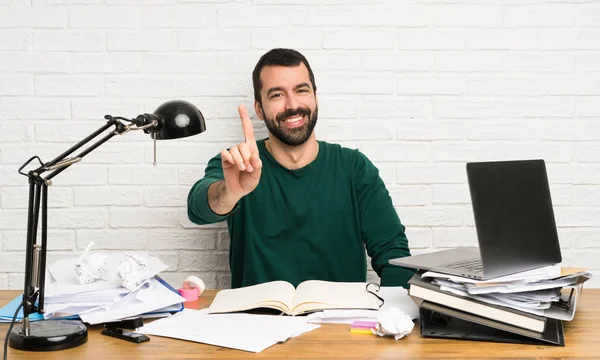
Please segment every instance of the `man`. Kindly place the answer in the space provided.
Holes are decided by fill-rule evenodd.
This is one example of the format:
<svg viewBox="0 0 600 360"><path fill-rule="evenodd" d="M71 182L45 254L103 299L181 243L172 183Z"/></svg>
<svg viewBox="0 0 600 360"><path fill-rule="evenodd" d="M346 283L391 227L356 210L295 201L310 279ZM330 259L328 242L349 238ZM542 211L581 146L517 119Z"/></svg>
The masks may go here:
<svg viewBox="0 0 600 360"><path fill-rule="evenodd" d="M245 107L239 107L245 141L221 152L209 161L204 177L193 186L188 196L188 217L199 225L227 220L230 237L230 265L233 288L276 280L286 280L296 286L302 281L313 279L345 282L366 281L366 265L365 246L373 268L381 278L381 286L406 285L414 271L388 264L389 259L411 255L404 230L376 167L361 152L317 140L314 131L318 115L318 101L313 73L306 58L298 52L290 49L273 49L261 57L253 71L254 109L258 117L265 122L269 132L268 139L255 140L251 121Z"/></svg>

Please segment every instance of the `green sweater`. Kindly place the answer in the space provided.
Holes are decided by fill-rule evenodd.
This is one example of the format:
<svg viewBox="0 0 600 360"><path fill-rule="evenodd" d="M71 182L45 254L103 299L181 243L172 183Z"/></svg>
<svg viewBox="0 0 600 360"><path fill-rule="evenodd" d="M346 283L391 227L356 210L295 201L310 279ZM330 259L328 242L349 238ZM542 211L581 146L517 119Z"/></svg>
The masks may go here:
<svg viewBox="0 0 600 360"><path fill-rule="evenodd" d="M413 274L413 270L388 264L389 259L408 256L410 252L404 230L377 168L359 151L320 141L318 154L315 160L301 169L289 170L280 165L267 150L264 139L257 142L263 166L259 184L251 193L241 199L231 213L222 216L215 213L208 207L207 192L210 184L223 178L220 154L211 159L206 168L204 177L194 184L188 195L188 216L193 223L204 224L227 221L231 241L229 258L231 273L231 284L233 288L277 280L285 280L296 286L303 281L313 279L343 282L366 281L366 248L373 268L380 277L382 286L408 286L407 282Z"/></svg>

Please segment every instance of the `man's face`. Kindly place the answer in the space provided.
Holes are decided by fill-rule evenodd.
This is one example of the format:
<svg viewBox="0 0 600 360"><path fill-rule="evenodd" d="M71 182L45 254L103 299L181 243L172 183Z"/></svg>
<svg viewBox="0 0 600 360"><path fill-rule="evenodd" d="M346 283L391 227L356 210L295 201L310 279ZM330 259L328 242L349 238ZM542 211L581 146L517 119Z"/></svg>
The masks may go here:
<svg viewBox="0 0 600 360"><path fill-rule="evenodd" d="M312 134L317 121L318 113L318 103L310 81L308 69L302 62L299 66L290 67L276 66L267 66L263 68L260 75L262 83L261 96L262 104L255 104L257 112L266 125L270 133L283 143L290 146L297 146L306 142Z"/></svg>

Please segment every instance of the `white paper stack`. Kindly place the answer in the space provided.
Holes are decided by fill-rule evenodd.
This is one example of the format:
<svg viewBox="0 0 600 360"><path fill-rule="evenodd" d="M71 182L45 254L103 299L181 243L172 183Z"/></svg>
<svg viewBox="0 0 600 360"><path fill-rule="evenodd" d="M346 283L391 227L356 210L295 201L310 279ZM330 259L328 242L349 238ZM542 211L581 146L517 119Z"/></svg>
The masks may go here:
<svg viewBox="0 0 600 360"><path fill-rule="evenodd" d="M306 317L260 315L240 313L228 314L207 314L205 310L184 309L183 311L168 318L157 320L145 325L137 331L148 334L191 341L252 352L260 352L277 343L286 341L288 339L316 329L319 325L309 324Z"/></svg>
<svg viewBox="0 0 600 360"><path fill-rule="evenodd" d="M593 276L586 269L574 268L562 268L558 264L556 265L489 280L481 281L433 272L425 272L421 277L426 278L433 278L432 284L439 286L441 291L449 292L460 296L474 299L482 302L514 309L535 315L547 317L561 320L570 321L574 318L583 283Z"/></svg>
<svg viewBox="0 0 600 360"><path fill-rule="evenodd" d="M417 319L419 312L418 306L410 298L406 289L402 287L381 287L377 294L384 299L384 303L379 310L373 310L351 309L350 310L340 309L326 310L313 313L308 315L309 322L314 323L332 323L351 324L355 321L376 321L379 315L388 309L396 308L406 314L413 319Z"/></svg>
<svg viewBox="0 0 600 360"><path fill-rule="evenodd" d="M107 307L95 309L78 314L83 321L90 324L97 324L105 322L109 322L140 315L156 312L175 311L179 310L185 299L178 294L165 286L155 278L152 278L143 286L139 289L129 293L118 301Z"/></svg>
<svg viewBox="0 0 600 360"><path fill-rule="evenodd" d="M92 324L107 322L144 314L180 310L185 299L154 277L169 267L156 257L149 257L144 276L145 280L135 288L131 290L124 287L121 279L118 274L119 267L126 254L110 254L107 258L108 275L106 280L97 280L88 284L80 284L75 269L77 259L67 259L55 262L49 266L46 278L45 301L44 299L45 318L57 318L77 315L85 322Z"/></svg>

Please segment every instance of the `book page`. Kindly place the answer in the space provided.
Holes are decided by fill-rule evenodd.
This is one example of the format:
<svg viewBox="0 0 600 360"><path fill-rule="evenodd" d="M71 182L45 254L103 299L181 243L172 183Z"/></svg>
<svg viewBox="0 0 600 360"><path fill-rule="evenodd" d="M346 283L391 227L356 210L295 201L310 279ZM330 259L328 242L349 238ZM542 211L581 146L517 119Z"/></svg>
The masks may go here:
<svg viewBox="0 0 600 360"><path fill-rule="evenodd" d="M297 288L292 310L294 315L310 311L329 309L379 309L381 302L378 298L366 290L367 282L332 282L316 280L310 280L299 284Z"/></svg>
<svg viewBox="0 0 600 360"><path fill-rule="evenodd" d="M276 309L284 312L290 314L291 305L293 301L295 289L290 283L283 281L275 281L234 289L219 290L208 310L209 313L222 313L242 311L264 307L269 308Z"/></svg>

